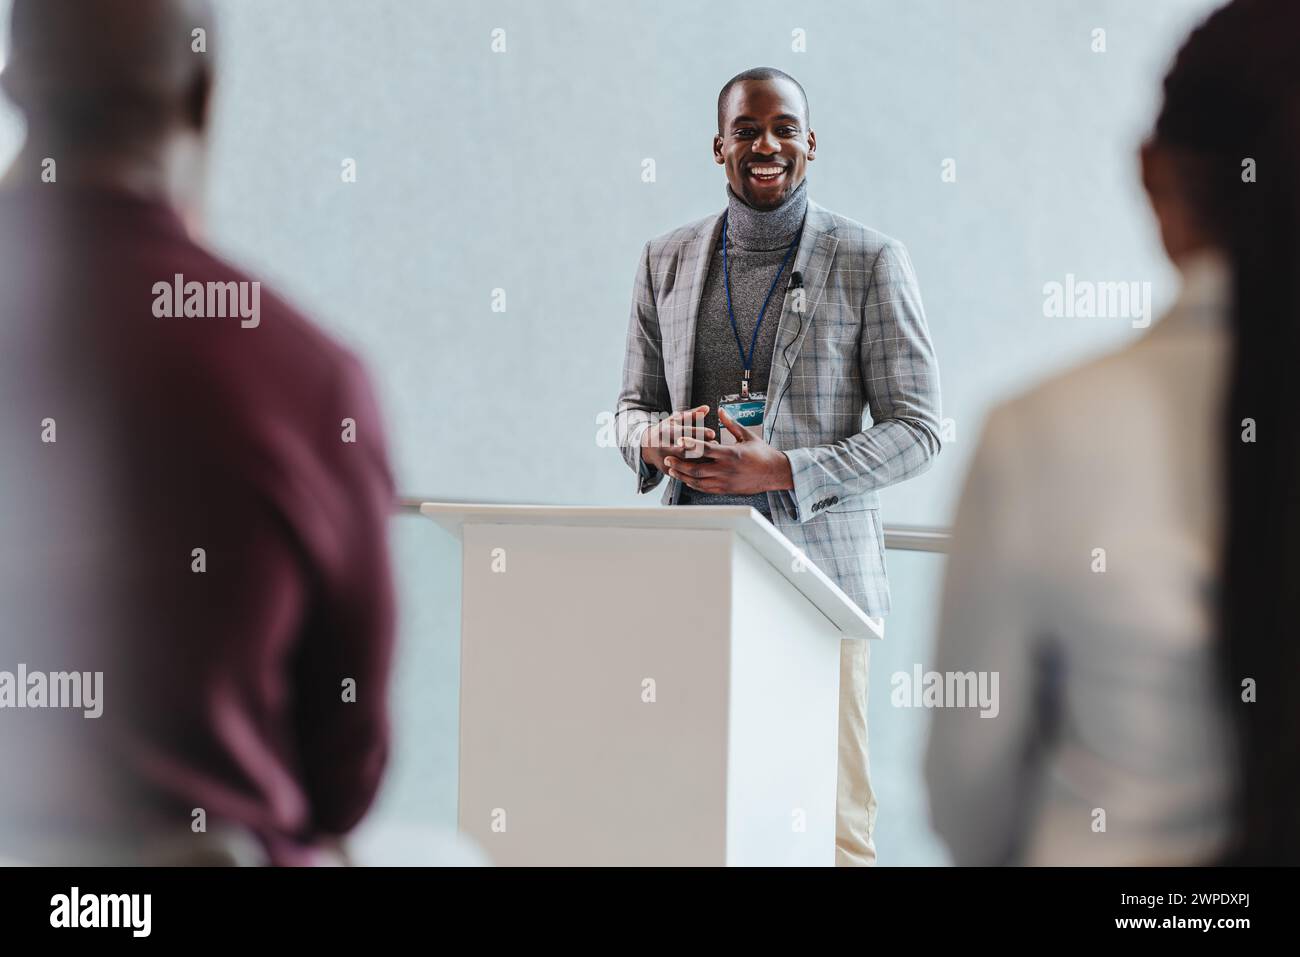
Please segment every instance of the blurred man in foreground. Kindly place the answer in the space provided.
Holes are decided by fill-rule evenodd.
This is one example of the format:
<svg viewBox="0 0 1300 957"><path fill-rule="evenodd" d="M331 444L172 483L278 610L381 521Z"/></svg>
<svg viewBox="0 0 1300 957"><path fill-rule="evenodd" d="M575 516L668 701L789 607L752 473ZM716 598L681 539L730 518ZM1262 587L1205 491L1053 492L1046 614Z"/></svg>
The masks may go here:
<svg viewBox="0 0 1300 957"><path fill-rule="evenodd" d="M377 790L388 750L387 691L395 619L386 538L392 485L379 418L365 375L352 357L254 279L214 257L195 241L216 44L207 3L196 0L16 0L3 89L27 117L28 138L0 193L0 380L3 384L0 594L10 626L0 647L0 744L13 786L0 799L0 856L39 862L234 861L316 863L365 814ZM101 714L78 707L93 689Z"/></svg>

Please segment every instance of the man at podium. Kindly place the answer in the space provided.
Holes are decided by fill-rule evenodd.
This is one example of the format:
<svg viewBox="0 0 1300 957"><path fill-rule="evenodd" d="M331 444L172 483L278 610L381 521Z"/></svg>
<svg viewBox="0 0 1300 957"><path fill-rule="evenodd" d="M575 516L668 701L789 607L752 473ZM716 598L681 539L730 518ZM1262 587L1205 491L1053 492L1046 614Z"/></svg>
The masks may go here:
<svg viewBox="0 0 1300 957"><path fill-rule="evenodd" d="M798 81L774 68L756 68L733 77L719 93L713 155L726 177L726 209L647 242L636 275L617 420L625 460L637 472L638 492L648 492L666 475L665 505L742 504L757 509L870 616L884 617L890 604L877 490L923 473L940 449L938 371L914 271L902 243L812 203L804 173L817 152L806 95ZM838 865L873 864L876 800L869 781L866 726L868 642L848 639L842 644L836 855Z"/></svg>

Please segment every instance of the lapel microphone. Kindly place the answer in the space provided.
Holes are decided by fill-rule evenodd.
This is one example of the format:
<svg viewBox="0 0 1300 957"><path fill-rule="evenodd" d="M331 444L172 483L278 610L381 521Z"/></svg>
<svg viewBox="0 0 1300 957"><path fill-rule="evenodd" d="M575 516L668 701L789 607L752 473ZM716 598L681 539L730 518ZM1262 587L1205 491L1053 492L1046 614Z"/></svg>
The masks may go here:
<svg viewBox="0 0 1300 957"><path fill-rule="evenodd" d="M803 288L803 277L801 271L793 271L788 289L791 290Z"/></svg>

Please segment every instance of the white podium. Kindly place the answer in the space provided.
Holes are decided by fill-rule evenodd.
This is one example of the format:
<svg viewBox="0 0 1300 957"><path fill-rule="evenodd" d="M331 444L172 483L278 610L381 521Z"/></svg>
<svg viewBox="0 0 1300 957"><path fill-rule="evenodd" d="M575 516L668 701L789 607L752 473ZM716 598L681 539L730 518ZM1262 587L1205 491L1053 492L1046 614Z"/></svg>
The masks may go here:
<svg viewBox="0 0 1300 957"><path fill-rule="evenodd" d="M744 507L616 508L425 503L420 511L464 542L460 709L459 824L500 865L834 865L840 639L880 637L873 622L757 512Z"/></svg>

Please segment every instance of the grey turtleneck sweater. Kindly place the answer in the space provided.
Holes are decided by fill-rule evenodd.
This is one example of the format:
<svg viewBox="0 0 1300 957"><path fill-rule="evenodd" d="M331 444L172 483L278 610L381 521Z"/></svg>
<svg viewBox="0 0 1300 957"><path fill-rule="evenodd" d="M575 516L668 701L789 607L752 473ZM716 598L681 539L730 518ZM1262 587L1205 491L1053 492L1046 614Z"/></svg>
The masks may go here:
<svg viewBox="0 0 1300 957"><path fill-rule="evenodd" d="M806 179L774 210L758 210L746 204L727 186L727 252L732 308L741 342L748 353L759 312L791 243L802 228L807 206L807 183ZM721 240L712 256L701 300L695 335L690 406L708 404L707 427L718 430L717 407L720 396L739 393L744 366L728 317ZM795 260L792 253L770 299L754 350L749 391L766 392L770 373L772 356L785 294ZM703 494L683 485L677 503L703 505L750 505L770 518L766 493L746 496Z"/></svg>

